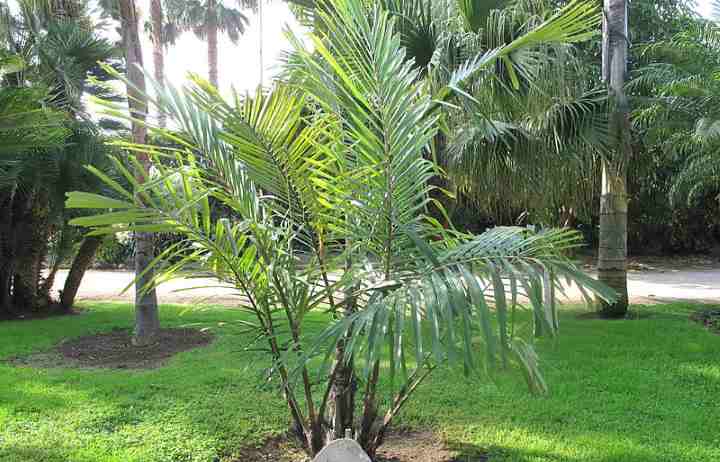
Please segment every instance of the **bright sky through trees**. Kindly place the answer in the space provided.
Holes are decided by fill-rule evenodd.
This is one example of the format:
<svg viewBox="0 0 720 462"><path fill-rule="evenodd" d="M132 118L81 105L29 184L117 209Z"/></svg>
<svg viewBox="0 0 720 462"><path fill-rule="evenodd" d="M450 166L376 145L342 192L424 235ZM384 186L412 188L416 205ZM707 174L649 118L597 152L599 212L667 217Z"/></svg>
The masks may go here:
<svg viewBox="0 0 720 462"><path fill-rule="evenodd" d="M257 18L251 11L245 11L249 19L249 26L237 45L233 45L227 37L221 34L219 38L219 71L222 90L227 92L232 85L239 91L254 89L260 82L259 45L260 36ZM283 32L286 27L298 32L302 29L293 16L285 2L276 1L263 4L264 77L265 83L269 81L277 67L277 63L282 54L289 46ZM189 71L207 77L207 45L191 33L186 33L177 41L176 45L168 50L165 62L167 78L176 84L181 84ZM143 21L149 17L149 0L137 0L137 4L143 16ZM153 65L150 58L151 46L147 34L144 38L143 48L147 56L146 64L149 68Z"/></svg>

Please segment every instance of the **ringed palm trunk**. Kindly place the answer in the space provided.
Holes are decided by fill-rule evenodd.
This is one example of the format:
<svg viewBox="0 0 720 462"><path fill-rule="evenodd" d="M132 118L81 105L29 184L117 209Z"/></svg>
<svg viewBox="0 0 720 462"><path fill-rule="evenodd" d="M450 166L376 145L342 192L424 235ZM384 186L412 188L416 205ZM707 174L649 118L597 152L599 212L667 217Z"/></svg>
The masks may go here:
<svg viewBox="0 0 720 462"><path fill-rule="evenodd" d="M164 48L162 29L163 31L163 12L161 0L151 0L150 7L152 26L153 59L154 71L154 77L160 86L164 87ZM166 115L161 109L157 115L158 125L163 129L166 125Z"/></svg>
<svg viewBox="0 0 720 462"><path fill-rule="evenodd" d="M627 313L628 305L627 276L627 221L628 199L626 189L626 169L627 161L632 153L630 133L629 104L624 90L627 69L628 49L628 15L627 0L604 0L603 45L603 76L608 85L612 110L611 117L611 136L615 143L612 155L603 162L603 175L601 195L599 247L598 254L598 276L600 280L615 290L618 296L615 303L599 302L600 313L606 317L622 317Z"/></svg>
<svg viewBox="0 0 720 462"><path fill-rule="evenodd" d="M146 144L146 129L143 124L147 111L147 98L145 92L145 80L142 72L143 60L138 28L138 19L134 0L119 0L120 14L123 27L123 37L126 54L127 75L129 82L133 85L128 85L128 90L130 110L133 119L140 122L132 122L132 132L134 144ZM154 288L148 290L144 290L146 286L154 277L153 271L147 269L154 257L154 245L151 233L135 232L135 263L136 280L135 285L135 331L133 339L133 343L137 345L148 345L155 341L159 327L159 319L156 292ZM136 173L139 182L144 182L150 171L150 159L147 153L140 153L137 158L142 167L142 171Z"/></svg>
<svg viewBox="0 0 720 462"><path fill-rule="evenodd" d="M214 0L210 0L208 5L209 15L207 26L208 58L209 80L211 84L217 88L219 87L218 54L218 30L216 4Z"/></svg>
<svg viewBox="0 0 720 462"><path fill-rule="evenodd" d="M72 263L61 293L60 302L62 309L66 311L70 311L74 305L75 299L85 273L92 263L99 248L102 242L102 238L95 236L89 236L84 238L78 251Z"/></svg>

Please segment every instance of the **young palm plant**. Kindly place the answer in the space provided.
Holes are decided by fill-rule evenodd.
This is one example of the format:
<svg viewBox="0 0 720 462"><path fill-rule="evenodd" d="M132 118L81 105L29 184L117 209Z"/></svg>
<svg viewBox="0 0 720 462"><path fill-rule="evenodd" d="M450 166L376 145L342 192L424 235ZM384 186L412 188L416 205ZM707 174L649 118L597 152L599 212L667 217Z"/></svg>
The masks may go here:
<svg viewBox="0 0 720 462"><path fill-rule="evenodd" d="M152 101L166 111L179 131L150 128L183 148L170 151L151 146L125 145L127 149L171 157L172 162L157 162L152 179L139 185L126 165L115 161L136 194L107 178L107 182L123 200L78 192L69 194L69 207L109 210L101 215L76 219L74 224L94 227L97 235L125 230L178 233L186 238L156 258L158 274L149 286L188 273L207 272L242 295L242 307L252 315L247 325L265 345L292 419L294 430L312 455L320 451L329 441L350 432L372 458L383 441L388 427L420 384L437 366L447 362L462 364L468 375L498 366L520 368L533 391L546 390L531 343L514 328L515 311L527 306L534 315L536 332L556 333L558 324L554 295L564 277L609 299L613 295L577 269L564 256L564 251L578 244L578 236L571 231L549 230L536 233L520 228L498 228L475 237L446 228L428 216L432 177L439 173L425 152L438 129L438 104L428 95L418 69L407 60L393 14L361 0L345 0L321 4L315 13L323 24L312 37L313 52L294 39L296 49L290 64L294 81L278 85L270 92L224 101L214 86L198 80L183 92L169 87ZM451 81L458 90L466 77L481 71L513 51L564 37L583 34L599 21L595 9L576 3L519 40L471 59ZM315 336L309 326L322 315L329 325Z"/></svg>

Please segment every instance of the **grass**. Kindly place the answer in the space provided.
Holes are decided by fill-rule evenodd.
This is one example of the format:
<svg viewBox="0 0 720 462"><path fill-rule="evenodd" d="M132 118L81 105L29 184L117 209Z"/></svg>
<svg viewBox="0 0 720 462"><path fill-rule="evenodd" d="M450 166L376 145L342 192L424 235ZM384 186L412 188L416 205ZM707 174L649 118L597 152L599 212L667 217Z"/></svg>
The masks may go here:
<svg viewBox="0 0 720 462"><path fill-rule="evenodd" d="M549 396L531 396L516 378L502 375L492 382L465 379L459 371L440 370L427 382L397 422L402 425L432 427L465 453L490 452L492 461L594 461L598 462L685 461L720 461L720 337L687 320L691 304L672 304L640 308L648 317L630 321L578 320L578 311L567 309L563 314L559 341L539 344L545 375L551 390ZM161 309L165 326L226 323L211 346L177 355L162 369L137 371L111 370L36 369L0 363L0 461L42 462L108 462L230 461L240 448L286 429L286 411L275 388L265 382L262 353L241 350L247 339L231 321L241 318L238 313L225 308L183 313L183 307L166 306ZM82 316L0 323L0 359L49 349L61 339L130 325L131 308L126 304L93 303Z"/></svg>

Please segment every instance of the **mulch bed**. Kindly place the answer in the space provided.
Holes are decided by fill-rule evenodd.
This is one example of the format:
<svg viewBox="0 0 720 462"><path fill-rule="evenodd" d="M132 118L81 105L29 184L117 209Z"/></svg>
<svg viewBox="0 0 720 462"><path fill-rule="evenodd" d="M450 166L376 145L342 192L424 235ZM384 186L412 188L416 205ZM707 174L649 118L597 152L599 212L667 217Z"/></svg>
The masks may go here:
<svg viewBox="0 0 720 462"><path fill-rule="evenodd" d="M690 317L691 320L699 323L708 329L715 333L720 334L720 308L714 308L712 309L708 309L693 313Z"/></svg>
<svg viewBox="0 0 720 462"><path fill-rule="evenodd" d="M487 462L489 459L487 455L480 452L471 453L450 449L445 441L436 433L431 430L413 429L395 429L388 434L384 443L378 451L376 462ZM249 447L242 450L235 462L310 462L309 458L294 439L288 433L267 439L264 443L256 447Z"/></svg>
<svg viewBox="0 0 720 462"><path fill-rule="evenodd" d="M113 329L112 331L66 340L57 345L52 351L39 353L24 357L13 358L11 362L17 365L40 367L76 367L122 369L149 369L162 366L166 361L177 353L208 345L214 340L212 334L206 331L188 328L179 328L175 329L161 329L154 344L146 346L134 346L131 341L133 333L128 329Z"/></svg>

